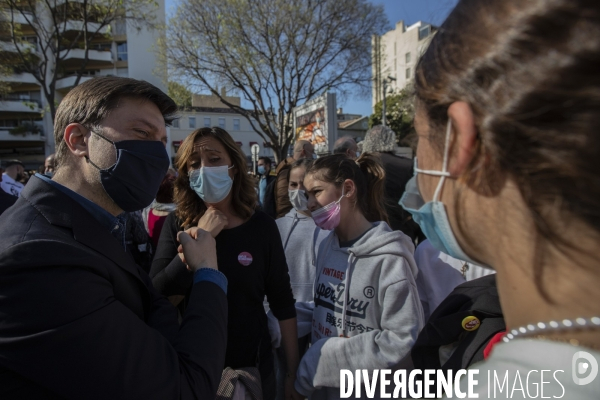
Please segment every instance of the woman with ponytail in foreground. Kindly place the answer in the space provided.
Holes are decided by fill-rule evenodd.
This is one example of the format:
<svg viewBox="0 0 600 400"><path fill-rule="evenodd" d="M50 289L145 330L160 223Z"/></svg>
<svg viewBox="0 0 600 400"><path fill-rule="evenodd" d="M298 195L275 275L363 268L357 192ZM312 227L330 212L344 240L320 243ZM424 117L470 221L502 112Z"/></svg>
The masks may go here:
<svg viewBox="0 0 600 400"><path fill-rule="evenodd" d="M332 231L319 245L317 254L312 337L312 345L300 362L295 387L300 394L316 399L332 399L340 397L340 369L382 369L394 367L408 354L423 324L422 310L415 282L417 269L413 256L414 249L409 237L389 228L383 204L383 186L385 174L380 161L372 154L363 154L357 161L350 160L344 155L335 155L317 159L307 170L304 183L308 196L308 207L317 226Z"/></svg>

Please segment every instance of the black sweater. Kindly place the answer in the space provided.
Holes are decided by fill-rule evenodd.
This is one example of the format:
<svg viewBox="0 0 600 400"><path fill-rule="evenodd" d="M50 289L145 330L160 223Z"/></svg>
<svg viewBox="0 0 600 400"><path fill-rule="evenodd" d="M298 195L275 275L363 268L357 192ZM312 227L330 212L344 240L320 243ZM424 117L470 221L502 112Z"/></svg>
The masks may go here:
<svg viewBox="0 0 600 400"><path fill-rule="evenodd" d="M228 278L228 336L225 366L236 368L256 366L258 345L261 344L260 360L270 359L270 338L267 326L267 320L263 305L265 294L274 315L280 320L294 318L296 314L288 270L279 232L273 219L258 210L247 222L235 228L223 230L216 238L218 269ZM154 286L165 296L185 294L187 301L192 283L192 276L177 254L177 233L182 230L181 221L176 218L175 213L170 213L163 227L150 274Z"/></svg>

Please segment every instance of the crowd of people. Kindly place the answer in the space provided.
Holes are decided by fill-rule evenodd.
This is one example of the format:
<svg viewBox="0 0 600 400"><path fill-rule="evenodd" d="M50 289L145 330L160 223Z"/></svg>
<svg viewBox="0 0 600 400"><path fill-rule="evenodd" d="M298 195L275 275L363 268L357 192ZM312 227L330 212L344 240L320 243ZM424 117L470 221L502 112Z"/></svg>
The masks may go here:
<svg viewBox="0 0 600 400"><path fill-rule="evenodd" d="M296 141L289 157L275 166L269 157L259 158L257 179L247 173L247 158L228 132L218 127L196 129L181 144L172 165L165 149L166 128L177 114L177 106L166 94L147 82L117 77L92 78L71 90L57 108L54 131L56 150L42 170L24 183L24 163L14 159L3 164L0 226L4 235L0 248L0 398L147 399L340 399L341 370L431 370L456 371L476 366L481 376L474 393L485 399L493 382L482 379L501 370L529 377L532 370L562 371L564 378L541 382L543 394L561 398L590 399L600 396L600 378L594 380L600 358L600 272L596 247L600 237L600 112L600 3L587 0L460 0L419 62L415 75L415 128L419 143L413 160L396 155L396 134L385 125L371 128L360 146L349 136L338 139L331 155L317 154L311 141ZM588 378L576 378L591 366ZM587 359L583 371L576 357ZM467 380L456 382L466 392Z"/></svg>

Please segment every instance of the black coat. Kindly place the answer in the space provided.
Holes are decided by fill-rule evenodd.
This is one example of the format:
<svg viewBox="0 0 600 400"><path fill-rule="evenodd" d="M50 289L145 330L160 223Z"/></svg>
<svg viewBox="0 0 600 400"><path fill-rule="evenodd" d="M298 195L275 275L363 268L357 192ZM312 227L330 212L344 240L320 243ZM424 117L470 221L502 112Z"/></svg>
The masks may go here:
<svg viewBox="0 0 600 400"><path fill-rule="evenodd" d="M420 232L420 228L412 219L410 213L406 211L399 205L399 201L405 191L406 185L413 175L413 160L395 155L390 153L379 153L386 174L384 186L385 202L385 207L392 230L402 231L414 241L418 236L422 240L425 238L419 236Z"/></svg>
<svg viewBox="0 0 600 400"><path fill-rule="evenodd" d="M0 398L145 399L171 399L214 398L220 379L225 357L227 309L226 295L216 284L204 281L195 284L191 295L196 298L188 307L180 330L175 309L154 289L148 276L134 263L132 258L94 217L70 197L38 178L32 177L14 207L0 217L0 229L3 233L0 250Z"/></svg>
<svg viewBox="0 0 600 400"><path fill-rule="evenodd" d="M12 195L5 192L3 191L5 190L0 189L0 215L15 203L18 197Z"/></svg>

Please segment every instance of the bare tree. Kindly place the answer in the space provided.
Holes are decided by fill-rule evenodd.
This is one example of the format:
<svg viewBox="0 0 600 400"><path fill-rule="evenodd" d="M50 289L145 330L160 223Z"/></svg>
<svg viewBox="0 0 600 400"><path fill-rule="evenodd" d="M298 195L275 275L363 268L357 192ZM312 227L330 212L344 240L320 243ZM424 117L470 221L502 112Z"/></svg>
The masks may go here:
<svg viewBox="0 0 600 400"><path fill-rule="evenodd" d="M257 133L273 148L277 161L284 158L293 139L292 124L292 108L330 90L343 94L365 92L370 88L371 70L370 42L372 34L380 34L388 24L383 8L361 0L181 0L176 14L168 25L165 40L159 48L170 75L182 81L196 82L201 90L207 90L219 97L224 104L245 117ZM228 102L217 89L220 85L236 91L252 106L248 109Z"/></svg>
<svg viewBox="0 0 600 400"><path fill-rule="evenodd" d="M145 26L151 27L155 21L153 11L157 6L155 0L0 0L0 10L2 22L0 32L0 64L5 68L32 74L41 87L42 92L49 106L49 110L53 120L56 112L55 96L57 80L68 74L75 76L74 86L78 84L90 61L90 53L94 44L111 38L114 26L118 23L129 23L138 28ZM64 63L70 52L78 49L84 51L80 63L69 65L68 72Z"/></svg>

